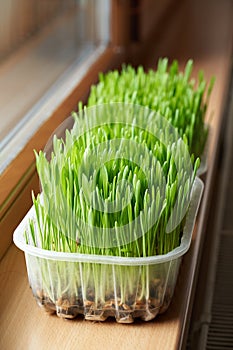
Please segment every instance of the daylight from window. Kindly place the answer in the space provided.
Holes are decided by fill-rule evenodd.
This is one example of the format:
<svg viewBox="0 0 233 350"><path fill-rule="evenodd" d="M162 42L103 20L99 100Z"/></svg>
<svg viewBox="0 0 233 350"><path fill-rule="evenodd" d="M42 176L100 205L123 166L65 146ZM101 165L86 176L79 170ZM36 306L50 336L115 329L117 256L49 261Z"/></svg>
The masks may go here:
<svg viewBox="0 0 233 350"><path fill-rule="evenodd" d="M44 0L39 2L35 0L13 1L0 0L0 126L0 174L25 145L30 138L49 116L84 74L88 68L104 50L109 38L109 1L103 0L98 1L90 0Z"/></svg>

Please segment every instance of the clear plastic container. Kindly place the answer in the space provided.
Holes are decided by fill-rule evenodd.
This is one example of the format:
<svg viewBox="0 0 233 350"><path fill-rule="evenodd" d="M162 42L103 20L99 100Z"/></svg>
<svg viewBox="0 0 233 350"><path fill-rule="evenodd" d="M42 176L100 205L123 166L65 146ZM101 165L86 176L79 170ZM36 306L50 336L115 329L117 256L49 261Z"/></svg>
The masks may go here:
<svg viewBox="0 0 233 350"><path fill-rule="evenodd" d="M180 246L167 254L143 258L127 258L110 256L90 255L74 253L52 252L28 245L25 241L24 233L27 228L28 219L34 216L34 208L32 207L14 233L14 243L25 252L26 263L29 281L34 296L41 307L48 313L57 313L58 317L74 318L80 314L84 315L86 320L103 321L111 316L115 317L117 322L124 323L132 323L136 317L148 321L156 317L156 315L167 310L172 298L182 258L189 248L198 209L203 189L203 184L201 180L196 178L193 189L191 201L185 224Z"/></svg>
<svg viewBox="0 0 233 350"><path fill-rule="evenodd" d="M197 172L197 176L201 178L205 175L208 169L208 152L211 135L211 128L209 124L205 124L206 128L208 131L208 133L206 141L203 152L200 157L201 161L200 167L198 168Z"/></svg>

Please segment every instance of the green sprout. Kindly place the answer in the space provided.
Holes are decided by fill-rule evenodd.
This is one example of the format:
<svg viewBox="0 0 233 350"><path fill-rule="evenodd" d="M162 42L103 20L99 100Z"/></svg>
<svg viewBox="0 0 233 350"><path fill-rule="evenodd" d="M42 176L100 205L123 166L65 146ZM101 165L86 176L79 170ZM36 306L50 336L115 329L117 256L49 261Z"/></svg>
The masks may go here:
<svg viewBox="0 0 233 350"><path fill-rule="evenodd" d="M205 124L205 116L210 96L214 83L213 77L208 86L202 71L199 72L197 83L191 77L193 66L193 61L189 60L186 65L184 72L179 71L179 67L178 63L175 59L169 67L167 58L161 58L158 62L157 70L150 69L147 73L141 65L136 69L129 65L124 65L121 72L115 70L104 74L100 72L99 79L99 83L92 86L88 100L87 106L112 102L120 102L131 103L147 107L155 111L162 116L168 119L171 124L178 129L180 135L186 138L190 151L196 157L201 157L205 146L208 134L208 129Z"/></svg>
<svg viewBox="0 0 233 350"><path fill-rule="evenodd" d="M36 164L41 183L43 196L33 197L36 225L31 221L29 227L30 237L26 239L33 244L47 250L128 257L143 257L164 254L172 250L180 244L185 218L179 218L181 211L187 211L195 175L200 163L199 158L194 162L193 156L190 161L195 164L193 171L189 173L187 169L189 153L183 155L181 138L175 143L165 145L153 134L135 125L130 125L126 123L106 124L92 127L86 132L77 135L77 131L84 122L82 113L78 115L73 113L75 121L72 131L66 131L65 141L55 136L53 142L53 151L49 162L44 152L36 153ZM159 125L153 125L157 135L166 134L167 130L161 131ZM169 219L171 224L176 223L171 232L167 233ZM140 117L142 124L145 117L142 113Z"/></svg>

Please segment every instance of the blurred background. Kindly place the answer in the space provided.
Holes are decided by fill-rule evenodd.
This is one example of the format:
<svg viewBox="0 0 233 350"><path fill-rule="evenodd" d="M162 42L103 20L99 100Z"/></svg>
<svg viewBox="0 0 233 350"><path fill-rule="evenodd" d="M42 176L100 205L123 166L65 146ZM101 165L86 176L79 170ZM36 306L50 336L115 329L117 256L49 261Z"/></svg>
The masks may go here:
<svg viewBox="0 0 233 350"><path fill-rule="evenodd" d="M66 73L89 56L100 45L106 45L109 39L109 29L110 1L102 0L97 1L89 0L19 0L0 0L0 106L0 115L1 127L0 132L1 148L4 149L18 132L22 130L35 112L35 106L43 97L44 101L48 96L54 83L61 81ZM5 158L0 160L0 172L4 169L9 162L6 158L9 151L5 151ZM17 144L17 149L24 146L19 140ZM12 157L16 156L17 150L13 151ZM35 128L30 129L30 133L34 132ZM24 134L27 140L29 135ZM38 120L34 125L39 125Z"/></svg>

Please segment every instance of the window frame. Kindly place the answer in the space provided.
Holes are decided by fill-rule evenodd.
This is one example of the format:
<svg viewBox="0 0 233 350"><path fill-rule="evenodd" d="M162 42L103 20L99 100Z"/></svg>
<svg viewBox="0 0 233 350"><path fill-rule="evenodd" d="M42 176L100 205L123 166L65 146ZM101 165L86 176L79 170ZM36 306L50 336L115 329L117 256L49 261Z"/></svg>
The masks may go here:
<svg viewBox="0 0 233 350"><path fill-rule="evenodd" d="M122 33L128 32L128 22L125 18L129 16L129 11L124 11L125 7L129 10L130 6L129 0L125 5L117 0L111 0L110 7L110 41L101 55L89 68L84 76L71 92L61 100L58 106L52 113L50 117L43 123L32 137L28 141L20 152L10 163L2 173L0 179L0 260L1 260L12 242L12 233L32 205L31 195L32 189L36 194L39 190L39 183L35 166L35 158L33 150L39 150L43 149L53 131L70 115L71 111L76 110L78 101L85 103L91 85L97 82L99 72L115 68L119 68L122 63L127 61L127 52L126 45L130 44L128 39L127 42L121 39L125 37Z"/></svg>
<svg viewBox="0 0 233 350"><path fill-rule="evenodd" d="M58 107L30 139L20 153L12 161L2 174L0 180L0 233L0 258L3 256L12 241L12 232L21 220L31 206L31 191L34 190L36 194L39 190L39 182L36 175L34 149L37 151L43 149L53 131L69 116L71 111L77 109L77 102L82 100L85 104L91 84L97 82L99 72L108 70L120 64L124 60L124 55L114 53L113 47L107 47L101 56L90 68L87 73L68 96L62 101Z"/></svg>

